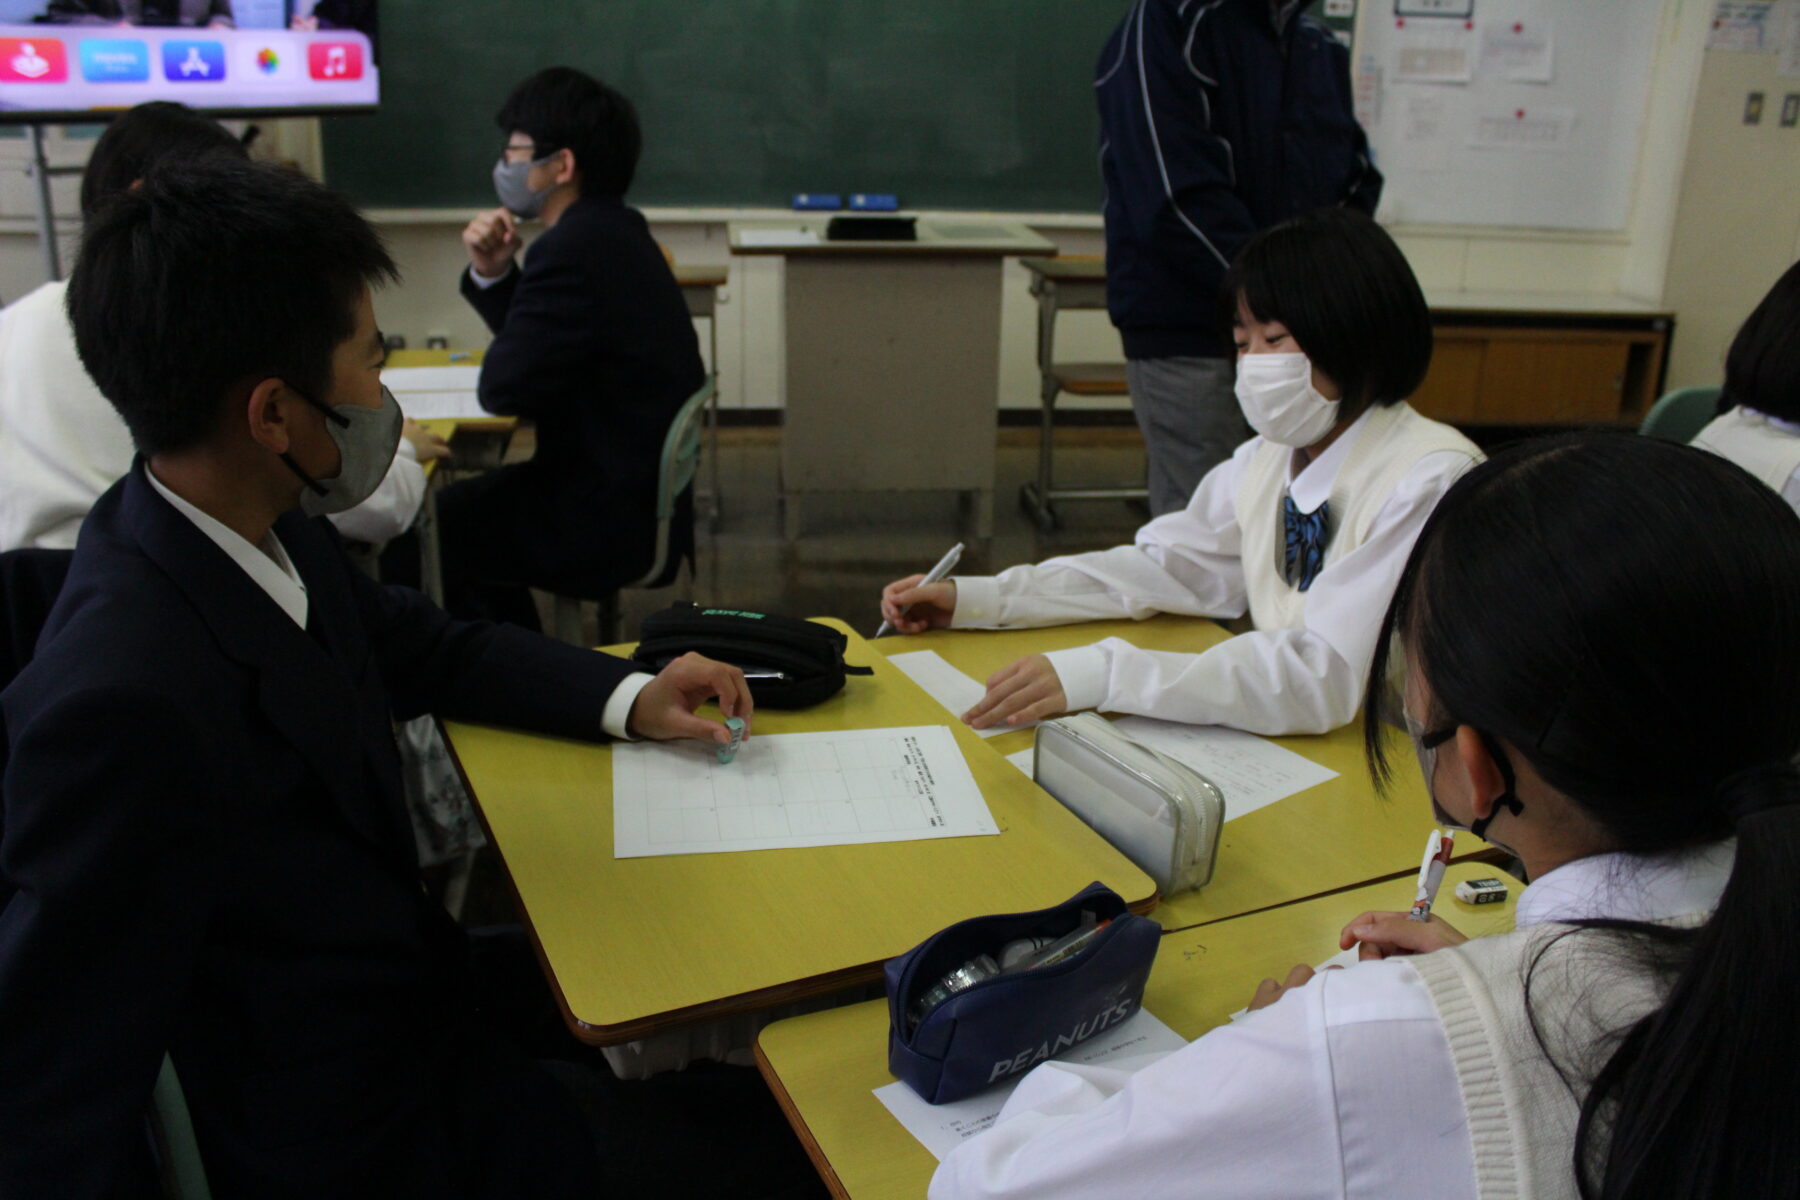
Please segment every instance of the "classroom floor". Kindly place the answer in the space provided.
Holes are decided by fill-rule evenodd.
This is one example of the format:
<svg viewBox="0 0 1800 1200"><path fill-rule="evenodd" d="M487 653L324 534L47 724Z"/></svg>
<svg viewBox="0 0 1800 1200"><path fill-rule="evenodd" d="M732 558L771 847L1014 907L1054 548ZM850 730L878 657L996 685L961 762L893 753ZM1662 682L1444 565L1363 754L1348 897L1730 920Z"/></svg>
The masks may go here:
<svg viewBox="0 0 1800 1200"><path fill-rule="evenodd" d="M642 617L682 598L738 608L800 616L836 616L869 635L879 623L878 595L887 581L930 568L957 540L969 543L958 571L968 574L992 573L1017 563L1111 546L1130 539L1147 511L1116 500L1059 505L1063 522L1057 533L1040 534L1018 503L1019 486L1036 475L1038 432L1013 428L1000 431L993 536L985 546L971 539L956 493L841 495L804 501L802 537L791 543L785 540L779 494L779 429L743 428L721 430L719 461L721 505L716 531L699 521L697 571L693 583L656 591L624 593L621 604L623 636L632 640ZM1096 486L1138 483L1144 474L1141 440L1135 428L1075 428L1058 436L1058 486ZM507 453L509 461L528 456L532 445L523 430ZM710 479L710 466L702 465L702 485Z"/></svg>

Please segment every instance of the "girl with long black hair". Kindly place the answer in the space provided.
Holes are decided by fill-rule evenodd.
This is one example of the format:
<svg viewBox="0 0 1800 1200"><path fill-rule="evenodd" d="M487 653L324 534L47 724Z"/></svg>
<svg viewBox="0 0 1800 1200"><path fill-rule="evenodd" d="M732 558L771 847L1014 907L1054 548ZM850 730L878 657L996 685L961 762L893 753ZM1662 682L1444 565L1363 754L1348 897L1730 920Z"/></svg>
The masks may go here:
<svg viewBox="0 0 1800 1200"><path fill-rule="evenodd" d="M1365 701L1366 741L1378 776L1386 776L1386 721L1408 724L1439 820L1476 830L1519 855L1531 881L1518 902L1516 933L1466 942L1447 922L1367 912L1343 931L1365 960L1348 969L1264 981L1251 1014L1133 1072L1046 1064L1022 1081L994 1128L951 1153L934 1182L932 1197L1260 1196L1265 1197L1638 1198L1800 1197L1800 1088L1793 1005L1800 992L1794 889L1800 862L1800 519L1776 494L1730 463L1693 448L1621 434L1583 434L1525 444L1474 469L1452 488L1420 533L1385 619Z"/></svg>

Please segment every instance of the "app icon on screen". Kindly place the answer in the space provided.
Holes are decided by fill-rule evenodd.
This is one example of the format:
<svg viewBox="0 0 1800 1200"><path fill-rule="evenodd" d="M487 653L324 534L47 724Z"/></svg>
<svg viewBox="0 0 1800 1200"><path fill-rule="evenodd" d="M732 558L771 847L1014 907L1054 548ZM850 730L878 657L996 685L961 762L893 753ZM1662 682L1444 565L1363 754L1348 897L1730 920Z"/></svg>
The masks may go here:
<svg viewBox="0 0 1800 1200"><path fill-rule="evenodd" d="M223 44L216 41L172 41L162 43L163 74L170 82L221 82L227 77Z"/></svg>
<svg viewBox="0 0 1800 1200"><path fill-rule="evenodd" d="M342 42L313 42L308 45L308 63L310 77L315 80L357 80L363 77L363 53L361 44Z"/></svg>
<svg viewBox="0 0 1800 1200"><path fill-rule="evenodd" d="M66 82L69 76L65 45L57 38L0 38L0 82L41 83L55 83Z"/></svg>
<svg viewBox="0 0 1800 1200"><path fill-rule="evenodd" d="M273 74L278 70L280 63L279 57L273 49L264 47L256 53L255 60L258 69L265 75Z"/></svg>
<svg viewBox="0 0 1800 1200"><path fill-rule="evenodd" d="M127 39L84 39L79 43L78 52L84 79L92 83L136 83L149 81L150 73L150 58L147 46L143 41Z"/></svg>

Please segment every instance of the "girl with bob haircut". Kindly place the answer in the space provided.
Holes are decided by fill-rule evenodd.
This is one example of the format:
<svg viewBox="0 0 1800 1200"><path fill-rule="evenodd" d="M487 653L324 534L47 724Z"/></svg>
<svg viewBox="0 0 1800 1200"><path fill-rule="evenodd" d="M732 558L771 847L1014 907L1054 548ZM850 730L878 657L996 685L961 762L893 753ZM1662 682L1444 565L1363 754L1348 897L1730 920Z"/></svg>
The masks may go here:
<svg viewBox="0 0 1800 1200"><path fill-rule="evenodd" d="M1433 331L1422 290L1396 244L1371 218L1351 210L1327 208L1271 227L1247 243L1225 278L1223 293L1238 347L1237 398L1256 435L1202 479L1186 509L1157 518L1139 530L1133 545L1014 567L995 577L961 577L928 585L917 575L891 583L882 592L882 616L904 634L945 627L1015 628L1167 613L1219 618L1252 617L1255 631L1196 654L1144 651L1118 639L1022 659L991 676L984 699L963 717L977 729L1029 722L1067 711L1094 708L1277 734L1327 731L1349 721L1356 710L1377 627L1411 543L1438 499L1481 455L1457 430L1422 417L1405 402L1426 375Z"/></svg>
<svg viewBox="0 0 1800 1200"><path fill-rule="evenodd" d="M1444 498L1414 546L1382 627L1365 706L1365 738L1376 777L1386 780L1385 723L1408 725L1436 818L1513 850L1528 874L1513 933L1467 941L1437 914L1420 924L1399 913L1363 913L1343 930L1342 946L1361 945L1354 967L1264 980L1247 1015L1162 1058L1109 1070L1047 1063L1024 1079L993 1127L944 1159L932 1198L1138 1196L1633 1199L1800 1196L1791 1143L1800 1112L1791 1007L1800 986L1792 891L1800 853L1800 517L1743 471L1695 448L1622 434L1582 434L1526 443L1472 470Z"/></svg>
<svg viewBox="0 0 1800 1200"><path fill-rule="evenodd" d="M1721 396L1721 414L1692 439L1694 444L1730 459L1782 494L1789 504L1800 510L1800 262L1790 266L1746 320L1736 336L1727 355L1725 383Z"/></svg>

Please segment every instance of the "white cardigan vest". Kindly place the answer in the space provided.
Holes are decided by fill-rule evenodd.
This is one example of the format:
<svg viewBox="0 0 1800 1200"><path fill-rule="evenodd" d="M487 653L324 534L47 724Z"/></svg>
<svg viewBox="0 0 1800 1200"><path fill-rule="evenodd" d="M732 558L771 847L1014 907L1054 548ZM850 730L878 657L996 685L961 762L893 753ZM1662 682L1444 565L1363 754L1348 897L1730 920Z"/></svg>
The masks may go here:
<svg viewBox="0 0 1800 1200"><path fill-rule="evenodd" d="M1781 492L1796 469L1800 469L1800 437L1776 427L1761 413L1738 406L1717 417L1695 436L1691 444L1711 451L1741 466L1777 492Z"/></svg>
<svg viewBox="0 0 1800 1200"><path fill-rule="evenodd" d="M1439 1012L1448 1039L1469 1122L1479 1200L1578 1200L1573 1160L1574 1137L1585 1088L1616 1047L1616 1036L1661 1003L1666 986L1634 968L1613 935L1572 930L1567 924L1547 923L1506 936L1488 937L1407 960L1423 980ZM1530 1003L1539 1023L1535 1035L1527 1008L1525 982L1530 970ZM1697 914L1668 923L1698 925L1706 914ZM1555 946L1540 959L1539 951L1560 937ZM1555 1063L1570 1073L1566 1084Z"/></svg>
<svg viewBox="0 0 1800 1200"><path fill-rule="evenodd" d="M1369 410L1353 435L1356 439L1333 481L1329 494L1330 517L1324 561L1326 565L1364 543L1371 534L1376 517L1402 479L1427 455L1445 450L1464 453L1472 464L1482 458L1479 449L1453 427L1423 417L1404 402ZM1282 509L1292 448L1266 441L1249 459L1238 487L1237 512L1242 535L1242 556L1250 613L1256 629L1299 628L1303 623L1306 595L1287 582L1283 569L1284 529Z"/></svg>

